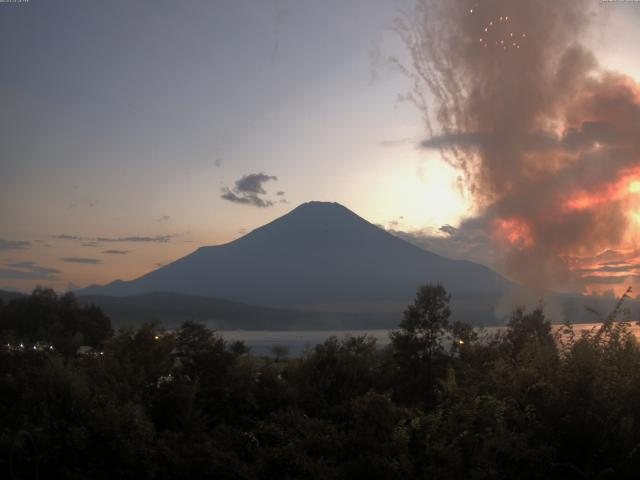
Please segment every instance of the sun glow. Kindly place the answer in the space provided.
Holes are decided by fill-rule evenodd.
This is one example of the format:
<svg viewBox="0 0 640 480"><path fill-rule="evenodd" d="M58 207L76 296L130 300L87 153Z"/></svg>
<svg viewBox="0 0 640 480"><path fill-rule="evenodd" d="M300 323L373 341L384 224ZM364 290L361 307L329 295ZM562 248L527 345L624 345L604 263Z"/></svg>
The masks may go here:
<svg viewBox="0 0 640 480"><path fill-rule="evenodd" d="M369 218L389 228L408 231L432 227L436 228L446 224L457 225L463 217L469 213L472 207L472 201L461 193L457 185L458 174L455 169L435 155L416 159L416 153L412 152L382 175L377 177L369 187L378 186L371 191L376 193L375 197L370 198L367 207L372 210Z"/></svg>

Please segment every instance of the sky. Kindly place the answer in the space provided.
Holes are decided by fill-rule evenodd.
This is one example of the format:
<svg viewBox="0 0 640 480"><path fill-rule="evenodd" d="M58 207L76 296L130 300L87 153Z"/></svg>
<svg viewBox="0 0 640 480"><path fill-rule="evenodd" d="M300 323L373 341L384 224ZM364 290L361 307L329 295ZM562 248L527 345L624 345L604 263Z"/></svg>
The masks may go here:
<svg viewBox="0 0 640 480"><path fill-rule="evenodd" d="M433 133L426 130L422 110L403 98L411 89L411 80L389 57L410 64L412 56L393 27L414 5L413 0L231 0L182 2L159 0L31 0L19 3L0 3L0 232L0 288L26 291L39 284L62 290L136 277L204 246L225 243L284 214L301 203L314 200L339 202L371 221L453 257L464 257L469 250L452 250L442 226L458 227L464 219L476 217L481 208L476 197L461 185L462 172L442 159L442 152L423 144ZM640 79L640 66L634 48L640 40L640 4L591 2L593 25L583 39L606 68ZM471 257L509 274L503 262L491 255L496 246Z"/></svg>

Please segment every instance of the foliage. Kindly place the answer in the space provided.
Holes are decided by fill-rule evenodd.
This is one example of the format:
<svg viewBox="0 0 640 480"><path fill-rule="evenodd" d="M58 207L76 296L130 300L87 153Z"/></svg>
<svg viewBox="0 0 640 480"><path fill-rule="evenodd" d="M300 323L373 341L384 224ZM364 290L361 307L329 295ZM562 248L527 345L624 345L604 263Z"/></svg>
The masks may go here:
<svg viewBox="0 0 640 480"><path fill-rule="evenodd" d="M449 322L449 296L442 286L422 286L387 348L380 348L371 336L330 338L296 358L276 348L274 357L254 357L242 343L231 343L202 325L187 321L175 332L167 332L154 322L112 333L106 318L97 308L80 306L73 297L38 289L29 297L0 305L0 335L12 342L52 342L55 350L0 349L0 470L18 478L33 478L37 471L53 478L120 478L323 479L354 478L387 479L635 478L640 468L640 350L629 325L624 321L622 303L593 330L579 333L568 323L555 334L541 307L530 312L517 308L502 333L483 336L467 325ZM102 350L104 355L75 355L80 334L83 341Z"/></svg>

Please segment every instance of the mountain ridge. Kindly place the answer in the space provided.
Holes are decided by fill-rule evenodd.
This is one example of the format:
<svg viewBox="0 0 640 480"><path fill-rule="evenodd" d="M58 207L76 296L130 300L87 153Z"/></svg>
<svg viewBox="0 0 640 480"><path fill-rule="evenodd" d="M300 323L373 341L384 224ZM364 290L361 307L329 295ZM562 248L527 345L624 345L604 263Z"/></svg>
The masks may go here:
<svg viewBox="0 0 640 480"><path fill-rule="evenodd" d="M79 295L93 294L123 296L159 291L211 297L256 305L277 306L348 302L406 301L411 299L418 285L424 283L442 283L454 294L486 293L495 296L512 290L515 285L487 267L469 261L448 259L422 249L394 236L364 219L340 204L314 201L302 204L286 214L226 244L200 247L193 252L165 266L129 281L117 280L105 286L93 286L78 291Z"/></svg>

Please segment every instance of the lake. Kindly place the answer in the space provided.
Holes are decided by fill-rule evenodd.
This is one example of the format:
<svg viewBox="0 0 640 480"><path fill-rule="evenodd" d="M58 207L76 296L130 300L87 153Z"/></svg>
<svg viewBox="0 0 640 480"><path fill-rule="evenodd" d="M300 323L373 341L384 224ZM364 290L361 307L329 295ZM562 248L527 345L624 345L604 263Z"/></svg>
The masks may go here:
<svg viewBox="0 0 640 480"><path fill-rule="evenodd" d="M311 347L323 343L327 338L334 336L341 338L348 335L355 336L367 335L376 338L378 346L386 346L389 342L389 336L390 329L373 329L371 330L328 330L306 331L254 331L234 330L218 331L227 341L241 340L251 349L251 353L255 355L271 355L270 349L275 346L283 346L287 348L291 356L301 355L307 347ZM595 323L586 323L582 324L574 324L574 329L577 334L582 331L587 331L600 325ZM635 336L640 338L640 326L634 323L630 323L631 329ZM484 327L484 331L490 335L506 327L495 327ZM563 325L553 325L554 332Z"/></svg>

